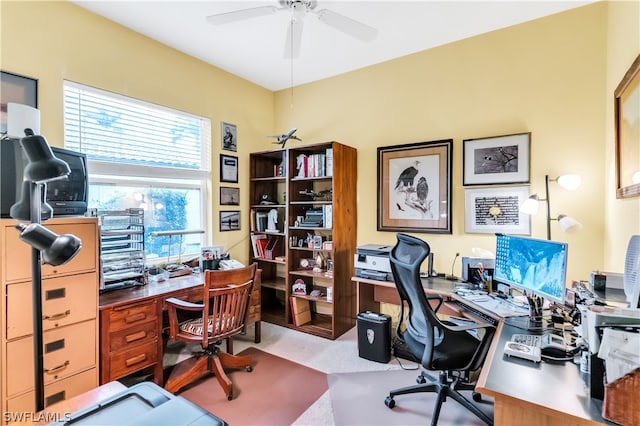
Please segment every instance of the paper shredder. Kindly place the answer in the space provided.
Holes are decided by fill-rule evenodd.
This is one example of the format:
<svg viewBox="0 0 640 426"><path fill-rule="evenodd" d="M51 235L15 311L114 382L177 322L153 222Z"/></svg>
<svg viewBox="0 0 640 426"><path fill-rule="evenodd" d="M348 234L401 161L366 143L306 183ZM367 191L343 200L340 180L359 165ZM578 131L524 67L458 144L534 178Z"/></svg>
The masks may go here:
<svg viewBox="0 0 640 426"><path fill-rule="evenodd" d="M391 316L384 314L368 311L357 314L357 322L358 344L359 357L370 360L383 363L388 363L391 355Z"/></svg>

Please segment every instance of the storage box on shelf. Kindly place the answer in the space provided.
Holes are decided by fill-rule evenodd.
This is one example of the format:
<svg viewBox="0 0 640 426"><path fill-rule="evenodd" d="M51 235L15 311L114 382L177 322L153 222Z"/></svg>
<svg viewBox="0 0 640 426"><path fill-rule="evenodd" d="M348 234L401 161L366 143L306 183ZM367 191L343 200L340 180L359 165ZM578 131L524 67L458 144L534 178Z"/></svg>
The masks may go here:
<svg viewBox="0 0 640 426"><path fill-rule="evenodd" d="M44 225L57 234L73 234L82 240L82 248L72 260L61 266L42 265L43 302L44 386L45 407L94 388L98 385L98 264L98 224L95 218L71 217L48 220ZM0 388L0 404L2 413L32 412L35 407L33 355L33 330L31 268L31 247L19 239L19 234L15 228L16 221L2 218L0 229L2 260L0 264L0 305L4 314L0 320L0 374L2 381ZM4 415L0 423L8 422Z"/></svg>
<svg viewBox="0 0 640 426"><path fill-rule="evenodd" d="M267 260L260 250L261 240L273 240L273 236L252 226L252 257L262 265L272 261L275 265L268 273L269 279L267 286L263 270L262 318L267 321L293 328L312 334L334 339L355 325L355 289L350 280L353 273L353 258L356 246L356 150L337 142L330 142L286 149L251 154L252 173L251 180L251 199L263 192L285 190L283 204L279 206L284 220L282 226L278 223L278 244L282 243L284 262L278 262L279 256ZM302 322L296 321L292 307L300 307L301 303L291 303L291 297L305 299L304 307L308 302L311 318ZM269 164L278 163L280 159L286 160L285 179L274 176ZM251 205L257 212L264 205ZM271 174L267 176L261 175L260 171Z"/></svg>

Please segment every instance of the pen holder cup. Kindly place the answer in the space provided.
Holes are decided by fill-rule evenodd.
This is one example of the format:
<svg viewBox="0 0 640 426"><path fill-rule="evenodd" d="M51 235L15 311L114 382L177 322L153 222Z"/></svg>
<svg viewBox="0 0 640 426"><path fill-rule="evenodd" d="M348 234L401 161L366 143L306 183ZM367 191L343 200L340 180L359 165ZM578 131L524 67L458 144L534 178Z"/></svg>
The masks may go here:
<svg viewBox="0 0 640 426"><path fill-rule="evenodd" d="M210 259L206 260L202 260L202 271L211 270L218 270L219 268L219 259Z"/></svg>

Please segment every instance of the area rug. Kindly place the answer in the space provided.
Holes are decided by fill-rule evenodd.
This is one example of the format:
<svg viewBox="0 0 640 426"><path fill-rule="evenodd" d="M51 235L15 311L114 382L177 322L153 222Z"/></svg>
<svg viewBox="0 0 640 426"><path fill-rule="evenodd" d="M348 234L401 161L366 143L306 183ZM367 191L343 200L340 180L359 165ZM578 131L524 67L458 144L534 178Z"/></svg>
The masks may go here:
<svg viewBox="0 0 640 426"><path fill-rule="evenodd" d="M384 402L390 390L416 384L416 380L419 370L388 370L379 371L352 373L336 373L328 375L330 397L334 415L335 425L424 425L430 423L435 400L435 394L424 393L395 396L395 408L391 409L386 406ZM455 425L485 425L482 421L450 397L442 406L438 422L438 426ZM477 405L491 417L493 416L493 401L489 398L483 396L483 401ZM470 392L464 392L465 397L471 398Z"/></svg>
<svg viewBox="0 0 640 426"><path fill-rule="evenodd" d="M232 426L241 425L290 425L328 389L326 374L253 347L241 351L238 355L250 355L253 359L253 371L248 373L245 369L231 370L227 372L234 386L234 397L231 401L227 400L215 377L211 375L184 389L179 395L193 402L224 420Z"/></svg>

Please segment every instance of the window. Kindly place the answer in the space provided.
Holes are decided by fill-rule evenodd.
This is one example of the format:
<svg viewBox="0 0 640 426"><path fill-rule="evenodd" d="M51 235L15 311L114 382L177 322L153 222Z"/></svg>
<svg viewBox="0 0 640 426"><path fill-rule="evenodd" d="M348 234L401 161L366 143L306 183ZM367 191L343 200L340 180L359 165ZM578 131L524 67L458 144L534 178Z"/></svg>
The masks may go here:
<svg viewBox="0 0 640 426"><path fill-rule="evenodd" d="M207 186L210 176L211 123L209 119L71 82L64 81L64 127L66 148L86 153L89 161L89 207L105 210L124 210L128 208L143 208L145 212L145 248L148 260L162 259L180 255L186 256L200 253L202 234L192 234L179 238L152 236L153 231L205 229Z"/></svg>

